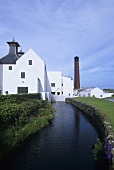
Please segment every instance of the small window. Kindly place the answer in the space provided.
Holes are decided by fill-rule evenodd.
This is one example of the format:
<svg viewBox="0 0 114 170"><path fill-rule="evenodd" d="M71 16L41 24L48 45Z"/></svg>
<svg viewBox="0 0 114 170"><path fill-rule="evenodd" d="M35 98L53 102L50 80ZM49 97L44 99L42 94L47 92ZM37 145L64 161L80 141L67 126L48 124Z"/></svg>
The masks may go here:
<svg viewBox="0 0 114 170"><path fill-rule="evenodd" d="M12 70L12 66L9 66L9 70Z"/></svg>
<svg viewBox="0 0 114 170"><path fill-rule="evenodd" d="M8 91L4 92L8 95Z"/></svg>
<svg viewBox="0 0 114 170"><path fill-rule="evenodd" d="M63 95L63 90L62 93Z"/></svg>
<svg viewBox="0 0 114 170"><path fill-rule="evenodd" d="M2 94L2 90L0 90L0 94Z"/></svg>
<svg viewBox="0 0 114 170"><path fill-rule="evenodd" d="M25 78L25 72L21 72L21 78Z"/></svg>
<svg viewBox="0 0 114 170"><path fill-rule="evenodd" d="M60 92L57 92L57 95L60 95Z"/></svg>
<svg viewBox="0 0 114 170"><path fill-rule="evenodd" d="M55 95L55 92L51 92L51 94Z"/></svg>
<svg viewBox="0 0 114 170"><path fill-rule="evenodd" d="M55 83L51 83L51 87L55 87Z"/></svg>
<svg viewBox="0 0 114 170"><path fill-rule="evenodd" d="M17 87L17 90L18 94L21 93L28 93L28 87Z"/></svg>
<svg viewBox="0 0 114 170"><path fill-rule="evenodd" d="M62 85L63 87L63 82Z"/></svg>
<svg viewBox="0 0 114 170"><path fill-rule="evenodd" d="M29 60L29 65L32 65L32 60Z"/></svg>

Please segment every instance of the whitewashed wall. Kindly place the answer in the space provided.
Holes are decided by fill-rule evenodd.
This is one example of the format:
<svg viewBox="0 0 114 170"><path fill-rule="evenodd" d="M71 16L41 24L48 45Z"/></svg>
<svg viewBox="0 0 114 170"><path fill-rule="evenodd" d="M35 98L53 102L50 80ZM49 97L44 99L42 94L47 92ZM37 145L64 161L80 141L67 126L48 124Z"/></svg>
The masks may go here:
<svg viewBox="0 0 114 170"><path fill-rule="evenodd" d="M0 91L2 94L3 86L3 66L4 65L0 64Z"/></svg>
<svg viewBox="0 0 114 170"><path fill-rule="evenodd" d="M16 94L17 92L17 87L28 87L28 93L34 93L38 92L38 89L40 89L40 92L44 92L46 88L46 77L44 76L45 68L45 64L43 60L31 49L27 51L22 57L17 60L16 64L12 65L4 64L3 67L3 86L4 86L3 90L3 94L5 94L5 91L8 91L9 94ZM25 72L25 78L21 78L21 72ZM32 60L32 65L30 65L28 64L29 60ZM9 66L12 66L12 70L8 70ZM38 88L38 83L40 79L40 88Z"/></svg>
<svg viewBox="0 0 114 170"><path fill-rule="evenodd" d="M49 83L49 85L51 88L51 91L56 93L54 94L57 95L57 91L58 93L59 91L61 96L62 88L62 72L57 72L55 71L51 72L53 71L49 71L47 72ZM55 83L55 87L52 87L51 86L51 83Z"/></svg>
<svg viewBox="0 0 114 170"><path fill-rule="evenodd" d="M63 88L62 86L63 90L63 95L65 95L67 97L72 97L73 95L73 80L71 78L62 76L62 81L63 79L62 83L63 81Z"/></svg>
<svg viewBox="0 0 114 170"><path fill-rule="evenodd" d="M94 96L97 98L102 98L103 94L103 90L100 89L96 87L97 88L94 88L91 92L91 94L92 98Z"/></svg>
<svg viewBox="0 0 114 170"><path fill-rule="evenodd" d="M77 97L87 97L91 96L91 92L87 91L89 92L84 91L80 91L77 95L79 96Z"/></svg>

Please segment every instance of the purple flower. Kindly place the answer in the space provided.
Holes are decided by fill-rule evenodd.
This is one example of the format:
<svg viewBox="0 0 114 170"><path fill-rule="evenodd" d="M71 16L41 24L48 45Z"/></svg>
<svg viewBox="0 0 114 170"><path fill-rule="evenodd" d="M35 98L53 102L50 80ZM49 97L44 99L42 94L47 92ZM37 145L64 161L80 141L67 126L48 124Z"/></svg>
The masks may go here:
<svg viewBox="0 0 114 170"><path fill-rule="evenodd" d="M108 160L111 160L112 158L112 154L109 154L108 156Z"/></svg>

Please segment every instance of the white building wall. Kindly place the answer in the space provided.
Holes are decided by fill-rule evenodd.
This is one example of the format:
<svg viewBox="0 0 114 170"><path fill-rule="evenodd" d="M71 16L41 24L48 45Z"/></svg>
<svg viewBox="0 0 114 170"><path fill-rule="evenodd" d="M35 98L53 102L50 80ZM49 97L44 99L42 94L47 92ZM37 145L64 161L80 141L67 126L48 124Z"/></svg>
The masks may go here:
<svg viewBox="0 0 114 170"><path fill-rule="evenodd" d="M97 88L94 88L91 92L91 97L93 97L93 96L97 98L102 98L103 94L103 90L100 89L96 87Z"/></svg>
<svg viewBox="0 0 114 170"><path fill-rule="evenodd" d="M4 65L0 64L0 93L2 93L3 87L3 66Z"/></svg>
<svg viewBox="0 0 114 170"><path fill-rule="evenodd" d="M83 91L79 92L78 96L81 97L87 97L91 96L91 92L88 92Z"/></svg>
<svg viewBox="0 0 114 170"><path fill-rule="evenodd" d="M44 91L46 92L50 92L49 88L48 87L48 77L47 72L46 65L45 63L44 72Z"/></svg>
<svg viewBox="0 0 114 170"><path fill-rule="evenodd" d="M22 57L17 60L16 64L12 65L6 64L3 65L3 87L4 85L3 92L4 95L7 90L9 94L16 94L17 92L17 87L28 87L28 93L35 93L39 92L38 89L40 89L40 92L44 92L44 91L46 87L46 81L44 77L45 64L43 60L31 49L27 51ZM21 78L21 72L25 72L25 78ZM28 64L29 60L32 60L32 65L30 65ZM12 66L12 70L8 70L9 66ZM38 87L39 86L41 87Z"/></svg>
<svg viewBox="0 0 114 170"><path fill-rule="evenodd" d="M53 71L49 71L47 72L49 83L49 85L51 88L51 91L56 93L54 94L57 95L59 91L61 96L62 92L62 72L57 72L55 71L51 72ZM51 83L55 83L55 87L52 87L51 86Z"/></svg>
<svg viewBox="0 0 114 170"><path fill-rule="evenodd" d="M62 81L63 79L62 83L63 81L63 87L62 85L63 91L63 95L65 95L67 97L72 97L73 95L73 80L71 78L62 76Z"/></svg>

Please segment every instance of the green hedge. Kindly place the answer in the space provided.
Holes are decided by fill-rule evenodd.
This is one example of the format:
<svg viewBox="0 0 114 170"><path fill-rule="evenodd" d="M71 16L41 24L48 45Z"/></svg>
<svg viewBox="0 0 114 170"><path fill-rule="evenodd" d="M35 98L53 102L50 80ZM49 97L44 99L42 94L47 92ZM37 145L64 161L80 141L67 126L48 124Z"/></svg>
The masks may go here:
<svg viewBox="0 0 114 170"><path fill-rule="evenodd" d="M4 102L9 103L20 103L29 99L31 100L32 99L36 99L41 100L41 93L34 93L32 94L18 94L4 95L0 95L0 104L3 104Z"/></svg>
<svg viewBox="0 0 114 170"><path fill-rule="evenodd" d="M34 99L30 100L30 99L28 100L18 104L14 103L13 104L11 103L5 103L2 105L0 105L0 130L2 130L7 127L7 128L13 125L14 126L21 126L25 124L28 120L29 119L32 117L38 116L38 114L43 114L41 113L45 114L45 112L49 112L46 110L50 108L48 107L50 107L48 102L46 101L45 101Z"/></svg>

